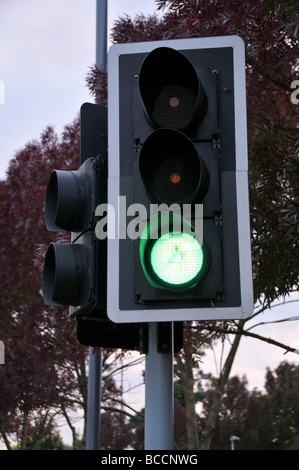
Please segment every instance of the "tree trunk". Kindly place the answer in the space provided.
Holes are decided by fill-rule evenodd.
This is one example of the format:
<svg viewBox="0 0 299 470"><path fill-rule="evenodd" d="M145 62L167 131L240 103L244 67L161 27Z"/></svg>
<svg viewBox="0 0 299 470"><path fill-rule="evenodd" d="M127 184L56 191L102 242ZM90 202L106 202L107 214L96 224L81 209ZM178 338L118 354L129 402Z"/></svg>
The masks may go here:
<svg viewBox="0 0 299 470"><path fill-rule="evenodd" d="M85 449L86 439L87 416L88 387L88 377L86 373L85 361L84 358L81 362L76 365L75 364L75 369L77 377L79 389L82 399L82 406L84 414L84 422L83 433L81 441L81 447Z"/></svg>
<svg viewBox="0 0 299 470"><path fill-rule="evenodd" d="M72 424L70 419L68 415L65 407L63 403L62 402L61 406L63 414L71 430L72 434L73 446L73 450L77 450L77 438L76 429Z"/></svg>
<svg viewBox="0 0 299 470"><path fill-rule="evenodd" d="M194 391L194 386L193 365L192 356L193 350L190 346L191 343L188 339L186 331L185 338L184 351L176 355L177 368L176 372L180 380L183 390L185 404L186 420L187 449L191 450L195 450L199 449L199 444L197 424L197 418L195 406L196 405Z"/></svg>
<svg viewBox="0 0 299 470"><path fill-rule="evenodd" d="M236 334L234 340L222 371L218 380L217 385L215 390L211 407L209 411L206 424L203 433L200 444L200 450L209 450L219 411L221 404L222 397L224 389L229 377L233 363L241 338L241 334ZM240 320L238 324L238 329L242 330L246 320Z"/></svg>
<svg viewBox="0 0 299 470"><path fill-rule="evenodd" d="M7 450L12 450L8 439L7 436L4 423L1 414L0 416L0 433L2 437L7 448Z"/></svg>
<svg viewBox="0 0 299 470"><path fill-rule="evenodd" d="M24 411L23 423L22 428L21 439L20 446L20 450L26 450L27 435L28 429L28 412L26 411Z"/></svg>
<svg viewBox="0 0 299 470"><path fill-rule="evenodd" d="M194 382L191 360L187 360L184 365L185 370L181 373L181 379L183 386L185 403L186 417L187 446L187 450L196 450L199 448L199 444L197 424L197 419L195 407Z"/></svg>

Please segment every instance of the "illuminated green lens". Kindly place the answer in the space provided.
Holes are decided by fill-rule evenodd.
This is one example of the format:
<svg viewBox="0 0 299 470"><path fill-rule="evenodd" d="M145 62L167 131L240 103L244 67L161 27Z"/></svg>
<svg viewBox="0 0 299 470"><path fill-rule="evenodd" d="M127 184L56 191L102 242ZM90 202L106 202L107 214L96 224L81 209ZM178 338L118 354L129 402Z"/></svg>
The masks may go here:
<svg viewBox="0 0 299 470"><path fill-rule="evenodd" d="M150 259L153 270L160 279L169 284L178 285L184 284L189 282L197 276L203 265L203 250L197 239L186 233L176 232L171 232L160 237L153 246Z"/></svg>

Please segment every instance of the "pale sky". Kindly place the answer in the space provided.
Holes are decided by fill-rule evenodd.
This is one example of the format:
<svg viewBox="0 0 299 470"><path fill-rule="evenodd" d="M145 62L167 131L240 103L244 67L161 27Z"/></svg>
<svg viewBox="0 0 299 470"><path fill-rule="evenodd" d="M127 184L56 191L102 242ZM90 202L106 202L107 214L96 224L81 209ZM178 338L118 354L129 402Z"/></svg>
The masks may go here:
<svg viewBox="0 0 299 470"><path fill-rule="evenodd" d="M76 117L82 103L93 100L89 93L85 80L90 66L95 64L96 0L0 0L0 178L3 179L10 159L14 156L16 150L21 149L30 140L38 138L47 125L53 124L58 133ZM125 13L134 16L138 13L151 14L155 12L155 0L138 1L134 0L108 0L108 28L107 35L109 40L111 26L114 20Z"/></svg>

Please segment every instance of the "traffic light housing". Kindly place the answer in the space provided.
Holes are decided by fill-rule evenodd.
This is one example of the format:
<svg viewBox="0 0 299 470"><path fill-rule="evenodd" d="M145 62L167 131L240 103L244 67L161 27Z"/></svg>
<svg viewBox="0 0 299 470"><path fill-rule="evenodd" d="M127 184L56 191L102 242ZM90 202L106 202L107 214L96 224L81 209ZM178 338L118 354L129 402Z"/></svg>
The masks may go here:
<svg viewBox="0 0 299 470"><path fill-rule="evenodd" d="M97 206L102 203L106 202L107 192L107 161L105 148L107 144L107 109L87 103L81 107L81 164L78 170L74 171L53 170L50 176L47 189L45 209L46 226L49 231L60 232L71 232L71 239L69 243L51 243L48 248L45 259L43 275L43 294L45 304L55 306L69 306L70 315L75 318L89 316L106 320L106 279L107 245L105 240L98 240L95 234L95 214ZM92 134L86 137L87 131Z"/></svg>
<svg viewBox="0 0 299 470"><path fill-rule="evenodd" d="M136 350L143 354L148 354L148 323L131 323L117 324L110 321L104 322L98 321L96 318L85 317L77 319L77 336L80 343L84 346L114 348L128 350ZM183 330L183 322L166 322L157 324L157 351L165 354L178 353L183 346L184 337Z"/></svg>
<svg viewBox="0 0 299 470"><path fill-rule="evenodd" d="M113 45L108 54L108 140L109 154L108 181L108 270L107 313L111 321L123 323L229 319L245 318L253 313L253 304L249 216L244 43L236 36L221 37L175 40Z"/></svg>

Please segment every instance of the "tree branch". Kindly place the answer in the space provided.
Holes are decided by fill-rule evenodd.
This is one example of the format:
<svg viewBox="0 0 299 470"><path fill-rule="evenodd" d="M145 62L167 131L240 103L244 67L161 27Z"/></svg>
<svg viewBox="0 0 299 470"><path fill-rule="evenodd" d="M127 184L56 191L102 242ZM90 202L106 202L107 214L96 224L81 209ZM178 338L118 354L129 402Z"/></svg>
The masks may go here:
<svg viewBox="0 0 299 470"><path fill-rule="evenodd" d="M247 330L242 329L244 328L240 328L237 330L232 330L224 329L216 327L212 327L208 325L204 325L203 329L207 329L208 331L212 331L223 334L230 334L241 335L258 339L269 344L271 344L281 348L285 350L286 354L288 352L292 352L298 354L299 354L299 350L296 349L286 345L278 341L259 335L255 333L252 333Z"/></svg>
<svg viewBox="0 0 299 470"><path fill-rule="evenodd" d="M74 426L73 426L66 410L65 404L61 403L61 408L64 416L66 420L68 425L70 428L72 433L73 443L73 450L76 450L77 448L77 439L76 430Z"/></svg>
<svg viewBox="0 0 299 470"><path fill-rule="evenodd" d="M117 412L115 413L120 413L130 418L134 418L141 422L143 422L144 418L141 419L141 417L134 415L133 415L126 411L118 408L109 407L105 406L102 406L101 409L106 411ZM139 412L140 416L142 416Z"/></svg>
<svg viewBox="0 0 299 470"><path fill-rule="evenodd" d="M125 412L126 415L141 420L139 421L143 421L144 418L141 412L137 411L133 408L125 403L121 400L115 399L117 398L112 398L111 400L124 406L131 410L134 414L135 415L132 415L127 412ZM116 408L110 408L117 412L122 412L125 410L114 409ZM106 408L102 406L103 409L109 409L109 407L106 407Z"/></svg>
<svg viewBox="0 0 299 470"><path fill-rule="evenodd" d="M7 448L7 450L12 450L12 449L9 442L5 428L5 427L1 414L0 415L0 434L1 434L5 444Z"/></svg>

